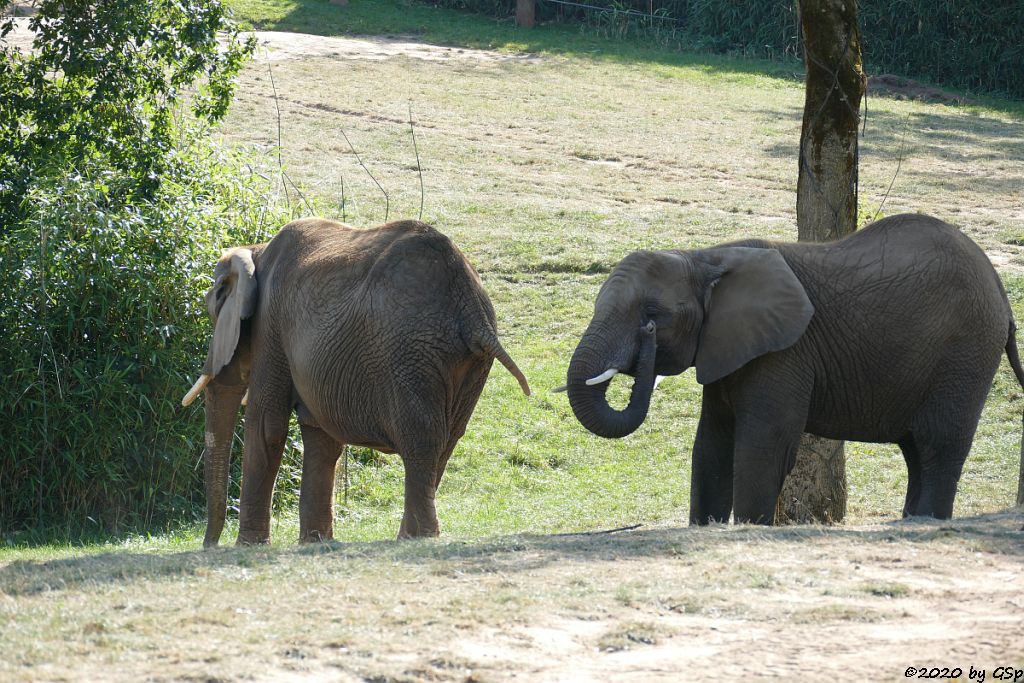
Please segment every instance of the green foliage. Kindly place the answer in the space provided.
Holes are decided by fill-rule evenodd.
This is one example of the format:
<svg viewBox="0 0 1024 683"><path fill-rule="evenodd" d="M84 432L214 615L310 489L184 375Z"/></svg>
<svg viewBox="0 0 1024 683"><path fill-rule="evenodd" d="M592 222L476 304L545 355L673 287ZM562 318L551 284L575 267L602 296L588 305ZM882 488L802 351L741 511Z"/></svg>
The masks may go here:
<svg viewBox="0 0 1024 683"><path fill-rule="evenodd" d="M0 349L0 428L6 436L0 450L0 527L16 530L39 524L65 526L73 535L90 529L109 531L189 516L201 499L202 405L182 411L179 401L195 373L210 331L202 302L210 268L222 245L267 238L259 223L262 212L252 181L237 172L237 165L210 153L199 162L199 146L186 148L188 160L166 174L148 200L125 204L122 198L133 181L108 168L92 164L61 178L35 182L29 195L32 213L0 235L0 325L5 343Z"/></svg>
<svg viewBox="0 0 1024 683"><path fill-rule="evenodd" d="M0 95L4 104L0 118L0 218L9 221L25 215L24 200L39 177L60 177L68 166L96 159L132 180L120 189L131 196L147 197L155 190L174 155L177 131L189 122L212 122L224 116L232 96L234 78L254 45L243 41L227 22L224 7L216 0L41 0L29 25L35 34L32 54L24 54L5 46L0 53ZM218 32L226 31L224 49L218 47ZM0 26L0 35L10 31L10 19Z"/></svg>
<svg viewBox="0 0 1024 683"><path fill-rule="evenodd" d="M863 57L869 73L893 72L957 88L1006 93L1017 96L1024 94L1024 4L1014 0L991 2L984 0L861 0L858 8L863 40ZM794 0L730 0L589 0L585 3L602 9L589 9L537 0L537 18L541 21L580 22L607 36L619 38L631 37L677 48L772 58L800 56L799 21ZM515 0L431 0L433 4L504 17L514 14Z"/></svg>
<svg viewBox="0 0 1024 683"><path fill-rule="evenodd" d="M211 264L224 242L254 240L267 219L256 176L240 173L240 159L221 155L205 140L209 124L227 112L235 76L251 48L236 38L217 0L102 0L95 2L42 0L31 24L37 34L32 54L0 51L0 226L0 376L0 434L0 527L4 532L60 527L69 535L147 525L190 513L201 488L201 409L181 410L179 403L209 330L200 304Z"/></svg>

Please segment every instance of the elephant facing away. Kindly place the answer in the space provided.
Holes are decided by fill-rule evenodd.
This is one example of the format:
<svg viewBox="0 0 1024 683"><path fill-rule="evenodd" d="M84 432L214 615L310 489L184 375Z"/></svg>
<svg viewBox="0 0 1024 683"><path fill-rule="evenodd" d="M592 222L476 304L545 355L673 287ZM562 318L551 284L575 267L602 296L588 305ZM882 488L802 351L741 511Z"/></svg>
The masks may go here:
<svg viewBox="0 0 1024 683"><path fill-rule="evenodd" d="M205 298L215 328L201 377L182 401L187 406L205 388L206 416L204 465L209 520L203 546L216 546L224 525L231 445L238 409L246 397L239 545L269 542L272 494L293 410L300 425L304 452L300 496L300 542L332 539L335 467L345 443L401 454L405 471L405 506L398 537L436 536L440 532L433 499L447 462L469 420L495 357L512 373L528 396L528 381L497 340L495 311L474 269L445 235L417 221L393 222L373 229L357 230L329 220L307 219L288 223L269 243L227 250L215 266L214 283Z"/></svg>
<svg viewBox="0 0 1024 683"><path fill-rule="evenodd" d="M736 521L771 524L783 481L793 466L802 431L829 438L899 444L910 476L902 514L950 518L960 474L1003 351L1024 387L1011 310L999 277L981 249L956 229L935 218L909 214L885 218L843 240L824 244L776 243L751 239L695 251L641 251L626 256L599 290L593 318L570 360L567 376L568 397L576 418L594 434L611 438L628 435L644 421L657 375L675 375L695 365L697 381L703 385L702 407L692 455L690 520L694 525L728 521L731 511ZM619 371L636 377L628 406L619 412L609 406L605 396L610 378Z"/></svg>

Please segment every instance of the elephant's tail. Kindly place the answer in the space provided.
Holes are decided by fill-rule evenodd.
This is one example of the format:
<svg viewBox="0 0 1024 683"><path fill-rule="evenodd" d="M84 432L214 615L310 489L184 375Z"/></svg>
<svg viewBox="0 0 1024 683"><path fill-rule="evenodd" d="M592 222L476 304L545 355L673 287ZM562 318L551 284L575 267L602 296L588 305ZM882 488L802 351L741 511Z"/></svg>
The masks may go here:
<svg viewBox="0 0 1024 683"><path fill-rule="evenodd" d="M477 340L479 347L485 352L490 354L502 364L516 379L525 395L531 395L531 389L525 376L502 346L496 335L492 334L486 334Z"/></svg>
<svg viewBox="0 0 1024 683"><path fill-rule="evenodd" d="M1015 337L1016 327L1015 322L1011 316L1010 321L1008 336L1005 349L1009 362L1020 385L1024 388L1024 368L1022 368Z"/></svg>
<svg viewBox="0 0 1024 683"><path fill-rule="evenodd" d="M1020 385L1024 388L1024 370L1021 365L1015 335L1016 328L1014 320L1011 315L1010 321L1008 337L1005 349L1010 364ZM1022 432L1021 453L1021 461L1016 504L1019 506L1024 506L1024 432Z"/></svg>

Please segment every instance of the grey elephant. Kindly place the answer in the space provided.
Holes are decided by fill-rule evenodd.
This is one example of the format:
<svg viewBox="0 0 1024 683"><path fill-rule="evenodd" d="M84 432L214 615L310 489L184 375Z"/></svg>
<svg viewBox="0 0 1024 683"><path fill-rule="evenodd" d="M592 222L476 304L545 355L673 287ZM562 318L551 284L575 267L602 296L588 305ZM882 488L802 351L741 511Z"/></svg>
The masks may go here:
<svg viewBox="0 0 1024 683"><path fill-rule="evenodd" d="M529 396L527 380L497 339L495 312L475 270L448 238L428 225L414 221L393 222L374 229L357 230L329 220L307 219L288 223L269 243L228 250L217 263L206 303L215 327L201 376L182 401L186 406L205 390L206 414L204 469L209 520L203 546L216 546L223 529L231 443L239 406L246 401L238 544L268 543L272 494L293 410L300 426L303 444L303 466L300 494L300 542L331 539L333 531L333 493L336 463L345 443L401 454L405 471L405 506L398 537L435 536L440 532L435 510L435 493L451 453L467 425L495 357L512 373Z"/></svg>
<svg viewBox="0 0 1024 683"><path fill-rule="evenodd" d="M1016 345L1014 319L999 277L981 249L956 229L935 218L909 214L885 218L843 240L824 244L777 243L753 239L692 251L639 251L619 262L598 294L593 318L572 356L567 375L567 393L576 418L594 434L611 438L629 435L645 420L656 376L680 374L693 365L703 390L701 413L692 454L690 523L727 522L731 511L736 522L772 523L780 489L793 464L802 431L829 438L899 444L910 476L902 514L950 518L960 473L1003 350L1022 386L1024 379ZM621 412L609 407L606 397L609 379L620 371L636 377L628 405Z"/></svg>

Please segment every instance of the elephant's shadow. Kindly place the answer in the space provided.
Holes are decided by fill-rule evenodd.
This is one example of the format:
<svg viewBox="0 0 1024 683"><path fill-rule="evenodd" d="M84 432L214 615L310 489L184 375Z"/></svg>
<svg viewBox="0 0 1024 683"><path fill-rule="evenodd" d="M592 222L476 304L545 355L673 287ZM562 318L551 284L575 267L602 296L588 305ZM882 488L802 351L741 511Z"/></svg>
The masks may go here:
<svg viewBox="0 0 1024 683"><path fill-rule="evenodd" d="M771 542L796 542L824 537L859 540L866 546L881 543L904 542L925 544L948 537L1024 561L1024 510L1019 509L949 520L914 518L878 525L855 527L804 525L773 527L712 525L708 527L681 526L640 528L614 533L593 532L547 535L519 534L476 540L456 540L351 542L333 541L317 544L279 548L264 546L166 553L110 552L57 560L16 560L0 567L0 592L13 596L181 576L201 576L225 568L260 568L303 557L319 562L372 561L406 564L423 564L453 561L461 574L486 573L525 574L544 566L568 560L604 562L624 559L693 556L732 545Z"/></svg>

